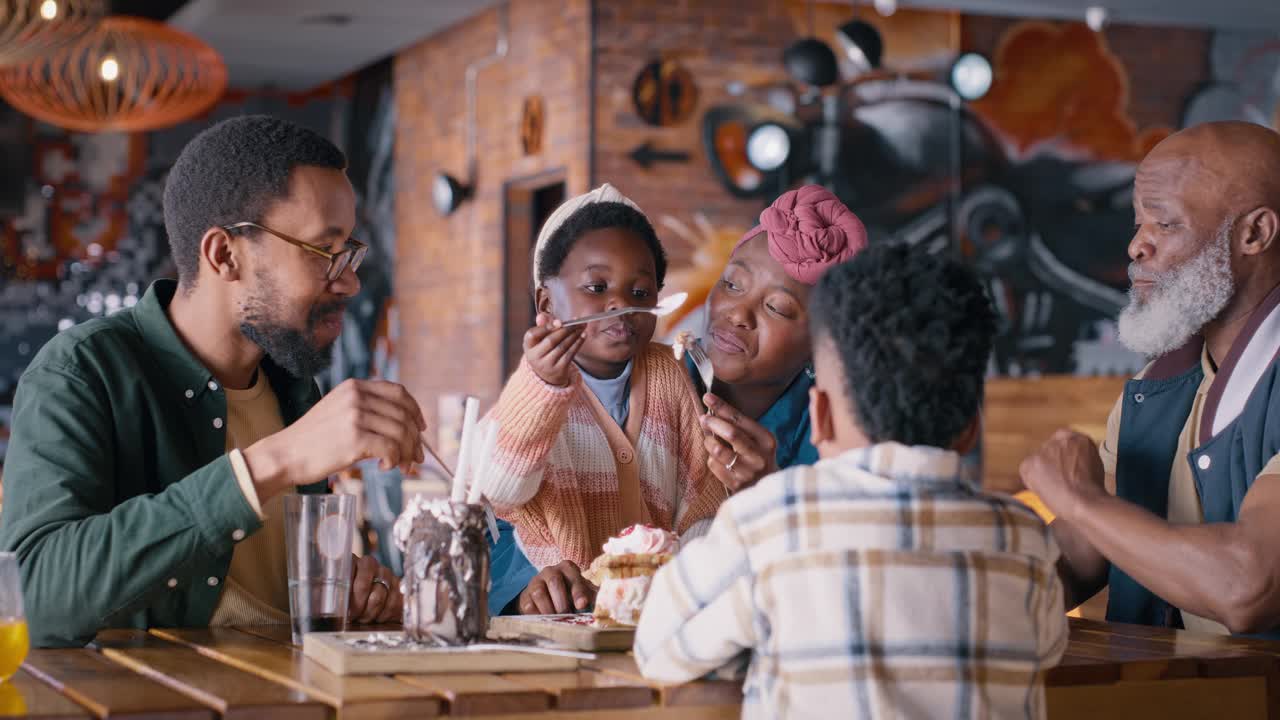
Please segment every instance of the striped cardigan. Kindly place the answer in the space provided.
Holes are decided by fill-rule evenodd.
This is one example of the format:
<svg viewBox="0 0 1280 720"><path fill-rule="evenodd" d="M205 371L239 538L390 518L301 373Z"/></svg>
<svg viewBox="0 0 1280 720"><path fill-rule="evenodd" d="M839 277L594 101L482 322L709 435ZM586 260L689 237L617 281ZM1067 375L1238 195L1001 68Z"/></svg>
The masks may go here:
<svg viewBox="0 0 1280 720"><path fill-rule="evenodd" d="M495 447L473 455L488 498L498 510L498 514L516 527L517 540L533 565L544 568L567 559L584 568L599 554L605 540L635 522L648 523L682 534L707 527L727 492L706 469L706 454L698 421L699 409L688 378L665 345L651 344L635 358L631 377L628 420L625 430L617 425L574 368L568 387L548 386L524 361L512 376L497 403L480 424L478 437L489 437L489 426L497 424Z"/></svg>

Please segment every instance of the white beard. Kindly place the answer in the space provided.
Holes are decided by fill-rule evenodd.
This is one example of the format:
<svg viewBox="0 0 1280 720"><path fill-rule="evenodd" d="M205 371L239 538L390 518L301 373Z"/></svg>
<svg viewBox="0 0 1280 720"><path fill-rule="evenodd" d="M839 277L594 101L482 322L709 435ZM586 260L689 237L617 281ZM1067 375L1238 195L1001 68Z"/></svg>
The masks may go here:
<svg viewBox="0 0 1280 720"><path fill-rule="evenodd" d="M1232 223L1227 221L1212 242L1197 255L1180 266L1157 277L1148 297L1144 302L1133 288L1129 291L1130 301L1119 317L1118 328L1120 341L1133 351L1149 358L1159 357L1180 347L1210 322L1217 318L1232 298L1235 288L1230 266L1230 238ZM1131 266L1131 279L1135 269Z"/></svg>

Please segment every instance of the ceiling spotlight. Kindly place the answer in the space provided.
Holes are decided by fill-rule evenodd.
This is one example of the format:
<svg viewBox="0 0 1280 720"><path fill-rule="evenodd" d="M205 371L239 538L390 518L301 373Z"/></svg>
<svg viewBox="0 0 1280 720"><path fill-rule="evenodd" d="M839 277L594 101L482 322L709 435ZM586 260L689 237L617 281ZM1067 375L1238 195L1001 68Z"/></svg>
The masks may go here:
<svg viewBox="0 0 1280 720"><path fill-rule="evenodd" d="M39 11L42 18L47 21L51 21L57 18L58 12L58 5L56 0L44 0L40 7Z"/></svg>
<svg viewBox="0 0 1280 720"><path fill-rule="evenodd" d="M849 60L855 65L859 72L863 72L880 67L883 53L883 40L878 30L868 23L854 19L837 28L836 37Z"/></svg>
<svg viewBox="0 0 1280 720"><path fill-rule="evenodd" d="M1086 9L1085 17L1088 27L1095 32L1100 32L1106 24L1108 17L1108 13L1105 7L1098 6L1091 6Z"/></svg>
<svg viewBox="0 0 1280 720"><path fill-rule="evenodd" d="M791 140L790 135L785 128L778 124L769 122L758 125L749 134L746 147L747 157L752 166L764 172L770 172L776 170L785 164L791 153Z"/></svg>
<svg viewBox="0 0 1280 720"><path fill-rule="evenodd" d="M784 65L789 75L798 82L817 87L825 87L835 84L838 79L838 64L835 54L826 43L816 38L805 38L794 43L785 50L784 57Z"/></svg>
<svg viewBox="0 0 1280 720"><path fill-rule="evenodd" d="M893 15L897 9L897 0L875 0L874 5L877 11L883 16L888 17Z"/></svg>
<svg viewBox="0 0 1280 720"><path fill-rule="evenodd" d="M988 93L992 85L993 79L993 69L988 59L983 55L976 53L965 53L956 60L950 70L950 84L957 94L966 101L975 101L980 99Z"/></svg>
<svg viewBox="0 0 1280 720"><path fill-rule="evenodd" d="M433 202L438 212L443 216L448 216L454 212L470 194L470 189L465 186L452 176L444 172L438 172L435 177L432 186L432 194Z"/></svg>

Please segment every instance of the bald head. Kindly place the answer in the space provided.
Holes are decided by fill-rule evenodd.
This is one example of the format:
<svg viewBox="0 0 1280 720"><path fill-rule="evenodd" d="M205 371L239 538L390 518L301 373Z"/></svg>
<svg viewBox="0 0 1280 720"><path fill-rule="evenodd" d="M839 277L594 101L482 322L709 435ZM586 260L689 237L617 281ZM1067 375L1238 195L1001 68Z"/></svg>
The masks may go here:
<svg viewBox="0 0 1280 720"><path fill-rule="evenodd" d="M1190 191L1203 196L1198 204L1220 207L1224 213L1243 212L1263 205L1280 213L1280 133L1260 125L1246 122L1229 121L1200 124L1174 134L1157 145L1142 162L1138 174L1154 180L1175 181L1180 178Z"/></svg>

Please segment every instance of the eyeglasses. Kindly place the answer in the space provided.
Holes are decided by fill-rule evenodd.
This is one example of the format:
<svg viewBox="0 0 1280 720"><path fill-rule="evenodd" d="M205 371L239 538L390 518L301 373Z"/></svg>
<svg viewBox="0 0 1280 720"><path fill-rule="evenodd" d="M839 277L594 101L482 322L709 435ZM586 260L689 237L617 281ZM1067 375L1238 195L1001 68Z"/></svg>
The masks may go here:
<svg viewBox="0 0 1280 720"><path fill-rule="evenodd" d="M343 250L333 253L253 222L239 222L220 227L229 232L246 228L260 230L313 254L328 259L329 265L326 275L326 282L332 282L338 279L348 268L353 272L357 271L368 251L368 246L350 237Z"/></svg>

